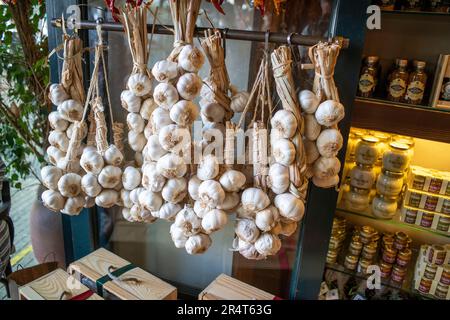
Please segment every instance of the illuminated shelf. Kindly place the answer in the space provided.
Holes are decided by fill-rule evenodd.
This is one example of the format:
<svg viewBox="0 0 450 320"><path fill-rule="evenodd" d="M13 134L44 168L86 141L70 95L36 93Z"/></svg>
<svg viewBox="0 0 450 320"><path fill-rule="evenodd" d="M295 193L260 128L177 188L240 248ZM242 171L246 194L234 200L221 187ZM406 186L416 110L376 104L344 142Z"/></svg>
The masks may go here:
<svg viewBox="0 0 450 320"><path fill-rule="evenodd" d="M388 14L406 15L421 16L441 16L445 17L446 16L450 16L450 13L446 12L423 11L417 11L397 10L381 10L382 14Z"/></svg>

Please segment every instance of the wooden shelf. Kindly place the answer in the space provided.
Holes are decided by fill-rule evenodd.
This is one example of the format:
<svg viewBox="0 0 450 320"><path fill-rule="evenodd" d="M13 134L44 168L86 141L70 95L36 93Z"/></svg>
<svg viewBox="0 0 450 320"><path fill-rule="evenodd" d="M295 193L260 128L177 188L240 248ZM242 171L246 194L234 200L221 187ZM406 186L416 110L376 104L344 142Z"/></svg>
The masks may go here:
<svg viewBox="0 0 450 320"><path fill-rule="evenodd" d="M374 99L356 98L352 115L352 126L372 130L376 130L415 137L424 139L450 143L450 112L445 110L441 110L423 106L415 106Z"/></svg>

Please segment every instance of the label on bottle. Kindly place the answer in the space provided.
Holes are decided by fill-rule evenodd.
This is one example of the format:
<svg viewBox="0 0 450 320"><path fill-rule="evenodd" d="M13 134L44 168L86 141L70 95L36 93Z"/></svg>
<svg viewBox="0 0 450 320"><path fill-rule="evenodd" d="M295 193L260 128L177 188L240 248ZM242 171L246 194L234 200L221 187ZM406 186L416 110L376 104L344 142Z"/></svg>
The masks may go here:
<svg viewBox="0 0 450 320"><path fill-rule="evenodd" d="M405 94L406 88L406 81L400 78L395 78L397 79L392 80L389 86L389 92L391 96L395 98L399 98L403 96Z"/></svg>
<svg viewBox="0 0 450 320"><path fill-rule="evenodd" d="M423 97L424 93L425 87L424 83L419 81L414 81L409 84L407 89L406 98L407 100L416 101L421 101Z"/></svg>
<svg viewBox="0 0 450 320"><path fill-rule="evenodd" d="M359 88L360 92L365 93L371 92L373 89L375 85L375 81L373 76L370 74L366 73L366 74L361 75L359 83Z"/></svg>

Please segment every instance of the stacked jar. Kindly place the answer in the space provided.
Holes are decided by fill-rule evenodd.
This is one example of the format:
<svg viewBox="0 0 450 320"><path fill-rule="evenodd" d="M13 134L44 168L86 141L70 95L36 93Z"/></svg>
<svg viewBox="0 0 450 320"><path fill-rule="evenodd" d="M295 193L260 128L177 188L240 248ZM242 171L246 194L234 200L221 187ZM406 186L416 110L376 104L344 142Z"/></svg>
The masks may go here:
<svg viewBox="0 0 450 320"><path fill-rule="evenodd" d="M346 220L343 218L337 217L333 219L333 224L332 229L326 261L327 263L332 264L336 263L339 253L341 249L346 236Z"/></svg>
<svg viewBox="0 0 450 320"><path fill-rule="evenodd" d="M372 264L375 259L377 253L378 243L379 236L377 231L373 228L369 226L364 226L360 228L355 228L352 237L344 262L344 267L352 271L358 270L357 271L365 274L368 267Z"/></svg>
<svg viewBox="0 0 450 320"><path fill-rule="evenodd" d="M407 274L407 267L412 257L411 244L412 240L408 235L402 232L396 232L395 234L389 233L385 233L382 238L381 254L380 269L382 278L391 278L392 282L402 284Z"/></svg>
<svg viewBox="0 0 450 320"><path fill-rule="evenodd" d="M376 217L382 219L391 219L396 213L401 192L405 183L405 173L409 166L411 155L411 149L409 145L396 141L394 141L389 144L389 149L384 152L382 160L382 165L381 174L377 177L376 189L377 193L372 203L372 214Z"/></svg>

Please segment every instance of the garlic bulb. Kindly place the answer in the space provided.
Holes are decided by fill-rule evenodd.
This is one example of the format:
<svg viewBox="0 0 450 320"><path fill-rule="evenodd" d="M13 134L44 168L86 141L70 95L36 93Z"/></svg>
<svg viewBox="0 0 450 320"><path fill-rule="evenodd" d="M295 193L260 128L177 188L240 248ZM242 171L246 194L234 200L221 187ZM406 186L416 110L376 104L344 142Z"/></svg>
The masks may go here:
<svg viewBox="0 0 450 320"><path fill-rule="evenodd" d="M148 138L148 140L146 145L145 154L145 158L148 158L147 157L153 161L156 161L160 159L163 155L167 154L166 150L162 148L161 144L159 142L159 136L157 135L153 135Z"/></svg>
<svg viewBox="0 0 450 320"><path fill-rule="evenodd" d="M260 232L254 221L249 219L242 219L236 221L235 232L238 237L242 240L249 243L255 243L255 241L259 238L260 234Z"/></svg>
<svg viewBox="0 0 450 320"><path fill-rule="evenodd" d="M188 183L188 192L190 196L193 200L199 200L198 189L200 185L203 182L196 176L198 175L195 175L191 177Z"/></svg>
<svg viewBox="0 0 450 320"><path fill-rule="evenodd" d="M67 173L60 178L58 182L58 189L61 194L65 197L76 197L81 191L81 178L78 174L72 173Z"/></svg>
<svg viewBox="0 0 450 320"><path fill-rule="evenodd" d="M198 115L198 109L196 105L192 102L187 100L181 100L172 106L170 110L170 119L180 126L189 126L197 119Z"/></svg>
<svg viewBox="0 0 450 320"><path fill-rule="evenodd" d="M339 159L335 157L333 158L329 158L321 157L314 163L313 170L314 176L318 178L323 179L330 178L339 174L339 173L341 166Z"/></svg>
<svg viewBox="0 0 450 320"><path fill-rule="evenodd" d="M169 111L164 109L160 107L157 107L153 112L151 116L149 124L152 129L152 133L157 134L161 131L160 130L168 125L173 124L172 120L170 119L170 115Z"/></svg>
<svg viewBox="0 0 450 320"><path fill-rule="evenodd" d="M135 205L139 205L139 194L146 190L142 186L131 191L129 195L131 202Z"/></svg>
<svg viewBox="0 0 450 320"><path fill-rule="evenodd" d="M321 126L317 121L314 115L312 114L306 114L304 117L304 121L305 125L304 130L304 136L308 139L312 141L315 141L318 137L321 131Z"/></svg>
<svg viewBox="0 0 450 320"><path fill-rule="evenodd" d="M202 227L204 231L208 234L209 234L216 231L221 229L227 224L228 220L227 214L222 210L216 209L214 209L205 214L201 222Z"/></svg>
<svg viewBox="0 0 450 320"><path fill-rule="evenodd" d="M140 133L144 131L145 124L144 120L139 113L128 113L127 118L127 123L128 129L136 132Z"/></svg>
<svg viewBox="0 0 450 320"><path fill-rule="evenodd" d="M64 152L67 152L69 144L69 140L67 136L64 132L58 131L50 131L48 139L49 143Z"/></svg>
<svg viewBox="0 0 450 320"><path fill-rule="evenodd" d="M270 205L270 200L267 194L262 190L258 188L249 188L244 190L241 197L241 202L244 210L248 212L255 212L260 211L264 209Z"/></svg>
<svg viewBox="0 0 450 320"><path fill-rule="evenodd" d="M175 79L178 75L178 64L172 61L162 60L155 63L152 69L152 73L155 79L159 82L167 82L173 79Z"/></svg>
<svg viewBox="0 0 450 320"><path fill-rule="evenodd" d="M225 110L220 104L213 102L209 102L207 103L201 103L201 115L209 122L223 122L225 115Z"/></svg>
<svg viewBox="0 0 450 320"><path fill-rule="evenodd" d="M180 96L184 99L187 100L193 100L199 95L202 85L202 81L198 75L194 73L186 73L179 78L177 82L176 87Z"/></svg>
<svg viewBox="0 0 450 320"><path fill-rule="evenodd" d="M269 231L273 234L279 236L283 230L282 229L281 219L279 219L279 221L275 223L275 224L271 230ZM292 223L296 224L298 223L294 222Z"/></svg>
<svg viewBox="0 0 450 320"><path fill-rule="evenodd" d="M288 166L294 162L296 154L295 146L290 140L281 138L283 139L281 139L277 140L275 144L272 147L272 154L276 162L277 162L283 165Z"/></svg>
<svg viewBox="0 0 450 320"><path fill-rule="evenodd" d="M183 177L186 173L187 167L182 158L172 153L168 153L159 159L156 166L158 172L165 177L169 179L174 178L179 178Z"/></svg>
<svg viewBox="0 0 450 320"><path fill-rule="evenodd" d="M305 209L304 203L299 199L290 193L284 193L275 197L274 202L275 207L279 210L279 214L283 217L289 219L293 221L300 221L303 217Z"/></svg>
<svg viewBox="0 0 450 320"><path fill-rule="evenodd" d="M156 168L156 164L152 163L148 164L143 167L142 184L145 188L153 192L161 192L166 182L166 178L160 174Z"/></svg>
<svg viewBox="0 0 450 320"><path fill-rule="evenodd" d="M320 157L320 154L314 141L304 140L304 144L306 157L306 161L309 165L313 163Z"/></svg>
<svg viewBox="0 0 450 320"><path fill-rule="evenodd" d="M318 97L311 91L307 90L301 90L299 94L299 100L301 107L303 111L309 114L311 114L315 113L320 103L320 101Z"/></svg>
<svg viewBox="0 0 450 320"><path fill-rule="evenodd" d="M249 93L244 91L240 91L242 92L238 92L231 97L231 99L230 108L236 113L242 113L248 101L249 97Z"/></svg>
<svg viewBox="0 0 450 320"><path fill-rule="evenodd" d="M173 241L176 248L184 248L188 237L184 235L184 233L183 229L178 227L174 224L173 223L170 227L170 232L172 240Z"/></svg>
<svg viewBox="0 0 450 320"><path fill-rule="evenodd" d="M169 179L165 185L162 190L162 196L165 201L172 203L178 203L182 201L185 197L187 194L187 184L186 179L182 178L172 178L174 179Z"/></svg>
<svg viewBox="0 0 450 320"><path fill-rule="evenodd" d="M122 215L124 219L130 222L133 222L133 220L130 213L130 208L122 208Z"/></svg>
<svg viewBox="0 0 450 320"><path fill-rule="evenodd" d="M319 152L323 157L330 157L328 158L336 157L339 151L343 145L343 138L340 132L336 129L327 129L322 131L318 138L317 137L316 145Z"/></svg>
<svg viewBox="0 0 450 320"><path fill-rule="evenodd" d="M51 127L53 129L57 131L62 131L66 130L69 125L69 122L63 118L59 112L57 111L52 111L48 116L48 120Z"/></svg>
<svg viewBox="0 0 450 320"><path fill-rule="evenodd" d="M214 209L214 208L208 205L208 204L201 201L195 201L194 206L194 211L199 218L203 218L207 213Z"/></svg>
<svg viewBox="0 0 450 320"><path fill-rule="evenodd" d="M155 88L153 95L153 98L156 104L160 107L169 110L179 99L178 91L177 90L172 84L168 83L159 83Z"/></svg>
<svg viewBox="0 0 450 320"><path fill-rule="evenodd" d="M244 206L240 205L236 208L235 212L238 219L250 219L254 220L256 213L255 211L247 211L242 207Z"/></svg>
<svg viewBox="0 0 450 320"><path fill-rule="evenodd" d="M189 72L198 72L204 63L205 58L201 51L197 48L191 45L185 45L182 49L178 57L178 64L185 70Z"/></svg>
<svg viewBox="0 0 450 320"><path fill-rule="evenodd" d="M267 179L267 185L271 188L274 193L279 194L284 193L288 188L290 184L289 168L279 163L275 163L270 166L269 173Z"/></svg>
<svg viewBox="0 0 450 320"><path fill-rule="evenodd" d="M234 209L239 203L240 201L240 197L238 193L236 192L225 193L225 198L222 204L218 205L217 208L226 211Z"/></svg>
<svg viewBox="0 0 450 320"><path fill-rule="evenodd" d="M147 141L143 133L141 133L133 131L129 131L128 134L128 141L130 146L133 151L138 152L142 152L142 151L145 146L147 142Z"/></svg>
<svg viewBox="0 0 450 320"><path fill-rule="evenodd" d="M256 249L254 245L243 240L239 238L238 241L238 249L239 253L247 259L255 260L259 260L264 259L265 256L261 255Z"/></svg>
<svg viewBox="0 0 450 320"><path fill-rule="evenodd" d="M96 205L100 207L106 208L110 208L116 204L119 198L119 195L117 191L110 189L105 189L101 191L101 192L95 199Z"/></svg>
<svg viewBox="0 0 450 320"><path fill-rule="evenodd" d="M60 169L56 167L49 165L50 166L46 166L41 169L41 177L43 185L47 188L53 190L58 190L58 182L62 175L63 175L63 171Z"/></svg>
<svg viewBox="0 0 450 320"><path fill-rule="evenodd" d="M46 151L48 156L49 162L54 165L57 165L58 162L65 157L66 153L53 146L49 146Z"/></svg>
<svg viewBox="0 0 450 320"><path fill-rule="evenodd" d="M145 99L142 103L139 113L141 117L145 120L149 120L153 111L157 108L157 105L152 97Z"/></svg>
<svg viewBox="0 0 450 320"><path fill-rule="evenodd" d="M131 166L129 166L124 169L122 176L122 180L123 188L130 191L138 187L141 182L141 174L139 170Z"/></svg>
<svg viewBox="0 0 450 320"><path fill-rule="evenodd" d="M81 188L84 193L90 197L95 197L102 191L102 187L100 185L97 180L97 178L94 174L90 173L88 173L82 177L81 182Z"/></svg>
<svg viewBox="0 0 450 320"><path fill-rule="evenodd" d="M225 199L225 193L219 182L212 180L206 180L200 184L198 190L198 194L201 202L212 208L214 208L223 203Z"/></svg>
<svg viewBox="0 0 450 320"><path fill-rule="evenodd" d="M84 207L85 203L85 199L83 196L79 195L80 196L72 197L68 198L65 203L64 207L60 212L65 214L72 215L77 215L81 212Z"/></svg>
<svg viewBox="0 0 450 320"><path fill-rule="evenodd" d="M71 139L73 132L76 123L72 123L67 127L66 131L66 135L69 140ZM81 135L82 139L86 138L87 136L88 131L88 127L85 125L83 125L81 129L82 130Z"/></svg>
<svg viewBox="0 0 450 320"><path fill-rule="evenodd" d="M114 145L110 145L106 151L105 150L104 159L106 163L106 164L114 166L119 166L123 163L124 157L121 151Z"/></svg>
<svg viewBox="0 0 450 320"><path fill-rule="evenodd" d="M260 230L263 231L269 231L273 228L274 228L277 223L279 219L279 213L277 208L271 205L265 209L256 213L255 219L255 223Z"/></svg>
<svg viewBox="0 0 450 320"><path fill-rule="evenodd" d="M211 246L212 242L209 236L203 233L192 236L189 237L185 244L185 248L188 254L199 254L203 253Z"/></svg>
<svg viewBox="0 0 450 320"><path fill-rule="evenodd" d="M47 190L42 193L41 198L44 206L50 210L57 212L63 209L65 204L66 199L57 191L51 190Z"/></svg>
<svg viewBox="0 0 450 320"><path fill-rule="evenodd" d="M145 96L151 93L152 85L150 78L145 74L137 73L135 73L129 77L127 84L127 86L133 93L135 95L139 97Z"/></svg>
<svg viewBox="0 0 450 320"><path fill-rule="evenodd" d="M281 247L281 241L278 236L271 234L273 233L266 232L261 235L255 243L255 247L256 249L261 255L266 256L273 255L277 253L280 249Z"/></svg>
<svg viewBox="0 0 450 320"><path fill-rule="evenodd" d="M121 168L110 165L108 165L103 168L98 176L98 181L103 188L108 188L108 189L116 187L117 185L121 180L122 173Z"/></svg>
<svg viewBox="0 0 450 320"><path fill-rule="evenodd" d="M185 236L191 236L196 234L200 232L201 228L201 219L199 219L192 208L186 206L185 208L184 208L176 215L174 223L176 226L182 229Z"/></svg>
<svg viewBox="0 0 450 320"><path fill-rule="evenodd" d="M220 183L225 191L230 192L237 192L241 190L244 186L246 181L246 177L242 172L235 170L228 170L224 173L223 173L219 180Z"/></svg>
<svg viewBox="0 0 450 320"><path fill-rule="evenodd" d="M163 204L163 200L159 194L157 193L152 192L148 190L141 191L138 198L140 206L146 210L151 211L158 211L162 205Z"/></svg>
<svg viewBox="0 0 450 320"><path fill-rule="evenodd" d="M140 97L136 96L131 90L123 90L121 94L121 103L123 108L129 112L137 113L140 111L142 102Z"/></svg>
<svg viewBox="0 0 450 320"><path fill-rule="evenodd" d="M83 169L87 172L92 174L97 175L100 173L104 166L104 162L103 158L96 150L92 151L89 149L84 151L80 159L80 164Z"/></svg>
<svg viewBox="0 0 450 320"><path fill-rule="evenodd" d="M144 223L148 223L148 224L152 223L158 219L154 217L152 212L144 209L142 209L139 214L140 218L140 220L144 222Z"/></svg>
<svg viewBox="0 0 450 320"><path fill-rule="evenodd" d="M288 139L294 136L297 130L297 121L293 113L289 111L285 110L280 110L275 113L271 119L271 123L272 129L279 131L281 137Z"/></svg>
<svg viewBox="0 0 450 320"><path fill-rule="evenodd" d="M344 118L345 114L345 110L344 106L340 103L336 101L332 100L328 100L321 103L318 107L315 114L318 123L324 126L329 127L335 125Z"/></svg>
<svg viewBox="0 0 450 320"><path fill-rule="evenodd" d="M219 173L219 162L215 155L208 154L202 158L198 166L197 173L197 177L201 180L205 181L214 179Z"/></svg>
<svg viewBox="0 0 450 320"><path fill-rule="evenodd" d="M164 203L158 211L157 218L164 219L170 221L174 220L174 219L178 212L182 211L182 207L178 204L170 203Z"/></svg>
<svg viewBox="0 0 450 320"><path fill-rule="evenodd" d="M182 152L184 148L188 147L188 141L184 138L190 137L190 133L188 129L179 127L178 125L173 124L169 124L161 129L159 133L159 142L162 148L168 151L175 153Z"/></svg>
<svg viewBox="0 0 450 320"><path fill-rule="evenodd" d="M339 177L340 176L336 175L328 178L322 179L314 176L312 180L315 186L322 188L330 188L335 186L338 185L339 181Z"/></svg>
<svg viewBox="0 0 450 320"><path fill-rule="evenodd" d="M297 229L298 223L296 222L284 223L286 222L280 222L281 228L282 228L280 234L285 236L288 237L292 235Z"/></svg>
<svg viewBox="0 0 450 320"><path fill-rule="evenodd" d="M55 83L50 86L49 91L49 98L54 105L58 106L66 100L68 100L70 97L66 92L63 85L58 83L58 84Z"/></svg>
<svg viewBox="0 0 450 320"><path fill-rule="evenodd" d="M66 100L59 105L57 109L63 119L64 119L71 122L80 121L82 118L83 111L83 107L78 101L71 99L67 100Z"/></svg>
<svg viewBox="0 0 450 320"><path fill-rule="evenodd" d="M130 191L123 189L120 192L120 198L124 207L129 208L130 208L133 206L133 202L131 200L131 196L130 198L131 191Z"/></svg>
<svg viewBox="0 0 450 320"><path fill-rule="evenodd" d="M142 207L138 204L134 204L130 209L130 220L133 222L141 222L140 214L142 210Z"/></svg>

